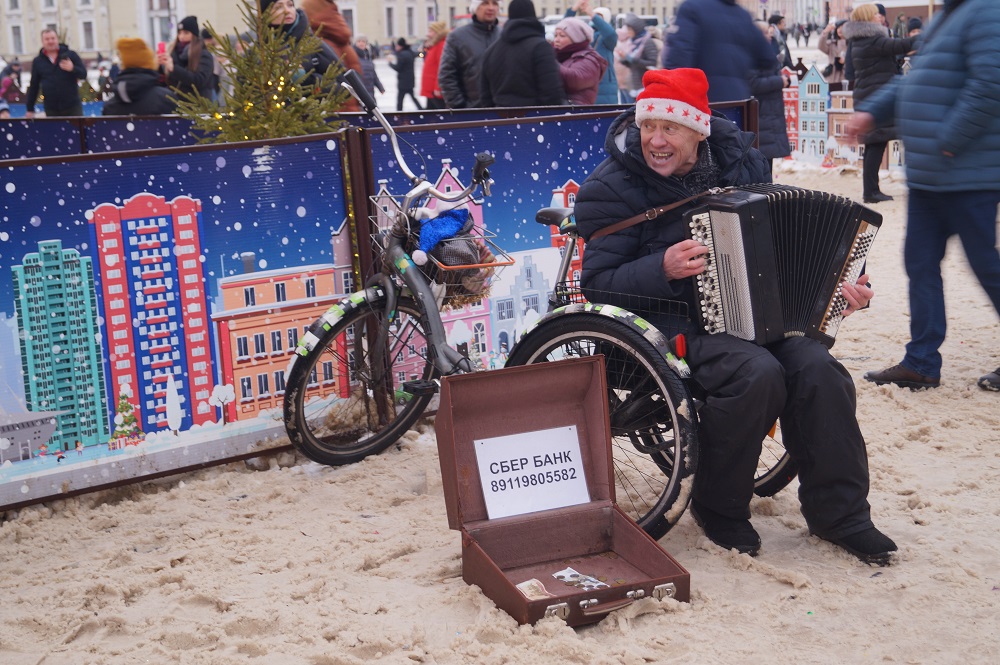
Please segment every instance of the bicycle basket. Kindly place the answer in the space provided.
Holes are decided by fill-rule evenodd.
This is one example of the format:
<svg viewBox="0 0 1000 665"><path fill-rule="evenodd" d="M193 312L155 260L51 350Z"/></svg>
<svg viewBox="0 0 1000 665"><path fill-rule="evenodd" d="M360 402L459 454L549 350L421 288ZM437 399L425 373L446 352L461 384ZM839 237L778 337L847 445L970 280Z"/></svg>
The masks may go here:
<svg viewBox="0 0 1000 665"><path fill-rule="evenodd" d="M476 224L471 215L465 225L454 237L442 240L429 252L426 264L418 267L427 279L444 287L443 309L453 309L475 302L488 296L491 284L501 269L514 263L513 259L494 243L495 234ZM372 236L375 246L384 254L383 238L387 230L391 229L400 208L397 197L391 197L396 207L387 209L384 196L372 198L378 213L371 217L373 231ZM420 223L407 214L408 236L404 249L412 256L419 246Z"/></svg>
<svg viewBox="0 0 1000 665"><path fill-rule="evenodd" d="M690 332L689 308L687 303L682 301L656 298L631 294L617 293L591 289L586 289L586 294L578 281L563 281L557 283L553 292L551 305L557 307L578 303L591 303L595 304L610 303L647 319L657 327L659 331L669 338L677 334Z"/></svg>

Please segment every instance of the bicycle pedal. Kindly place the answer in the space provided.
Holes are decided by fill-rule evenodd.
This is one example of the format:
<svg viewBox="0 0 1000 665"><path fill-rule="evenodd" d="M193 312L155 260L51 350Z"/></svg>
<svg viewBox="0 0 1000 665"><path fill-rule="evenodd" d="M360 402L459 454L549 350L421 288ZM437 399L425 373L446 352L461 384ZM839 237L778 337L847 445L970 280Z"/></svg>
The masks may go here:
<svg viewBox="0 0 1000 665"><path fill-rule="evenodd" d="M418 380L406 381L401 385L404 391L418 397L437 394L438 390L438 385L436 381L420 379Z"/></svg>

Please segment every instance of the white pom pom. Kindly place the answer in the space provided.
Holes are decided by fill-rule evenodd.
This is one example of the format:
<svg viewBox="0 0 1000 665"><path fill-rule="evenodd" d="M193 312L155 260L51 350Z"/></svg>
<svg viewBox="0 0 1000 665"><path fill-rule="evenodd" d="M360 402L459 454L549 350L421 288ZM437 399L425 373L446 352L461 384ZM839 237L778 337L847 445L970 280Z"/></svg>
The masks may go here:
<svg viewBox="0 0 1000 665"><path fill-rule="evenodd" d="M426 264L428 260L427 254L422 250L417 249L412 254L412 258L414 262L418 265L422 266Z"/></svg>
<svg viewBox="0 0 1000 665"><path fill-rule="evenodd" d="M433 213L429 208L424 207L420 207L415 210L414 217L418 220L423 220L428 219L435 215Z"/></svg>

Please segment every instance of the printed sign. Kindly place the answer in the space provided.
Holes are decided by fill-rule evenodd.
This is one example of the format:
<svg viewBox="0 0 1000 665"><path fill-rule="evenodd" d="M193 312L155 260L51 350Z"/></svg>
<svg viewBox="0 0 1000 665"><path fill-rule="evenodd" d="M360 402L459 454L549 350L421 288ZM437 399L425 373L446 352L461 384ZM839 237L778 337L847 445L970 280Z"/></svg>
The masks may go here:
<svg viewBox="0 0 1000 665"><path fill-rule="evenodd" d="M586 503L591 501L584 473L577 430L576 425L479 440L475 440L475 448L487 513L490 519Z"/></svg>

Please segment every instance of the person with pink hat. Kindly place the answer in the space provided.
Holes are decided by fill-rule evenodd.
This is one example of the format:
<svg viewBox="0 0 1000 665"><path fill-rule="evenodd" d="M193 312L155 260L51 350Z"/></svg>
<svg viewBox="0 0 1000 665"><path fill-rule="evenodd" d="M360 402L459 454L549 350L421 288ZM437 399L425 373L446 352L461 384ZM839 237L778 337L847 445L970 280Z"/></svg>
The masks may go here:
<svg viewBox="0 0 1000 665"><path fill-rule="evenodd" d="M780 415L784 445L799 469L801 510L811 534L836 545L869 564L888 565L897 546L872 524L868 499L869 479L866 446L855 415L856 397L852 377L821 343L808 337L791 337L763 347L724 333L709 335L689 325L686 357L692 371L692 387L703 403L698 415L701 446L691 503L692 515L712 543L756 557L762 541L750 521L750 503L762 440ZM771 181L766 159L753 145L754 136L720 115L714 117L708 103L708 79L699 68L647 71L635 105L612 122L605 144L608 156L581 185L576 201L576 224L586 243L581 281L592 300L628 308L636 296L685 301L691 311L697 303L692 277L705 271L707 247L688 237L682 215L698 204L689 202L649 221L618 228L608 228L657 207L682 201L710 189ZM865 306L873 294L863 274L858 283L841 285L852 312ZM678 324L659 311L635 311L653 325Z"/></svg>
<svg viewBox="0 0 1000 665"><path fill-rule="evenodd" d="M591 46L594 30L582 20L574 17L568 17L561 20L556 26L552 44L559 67L559 72L567 98L572 105L593 105L596 101L600 83L605 72L609 67L609 63Z"/></svg>

